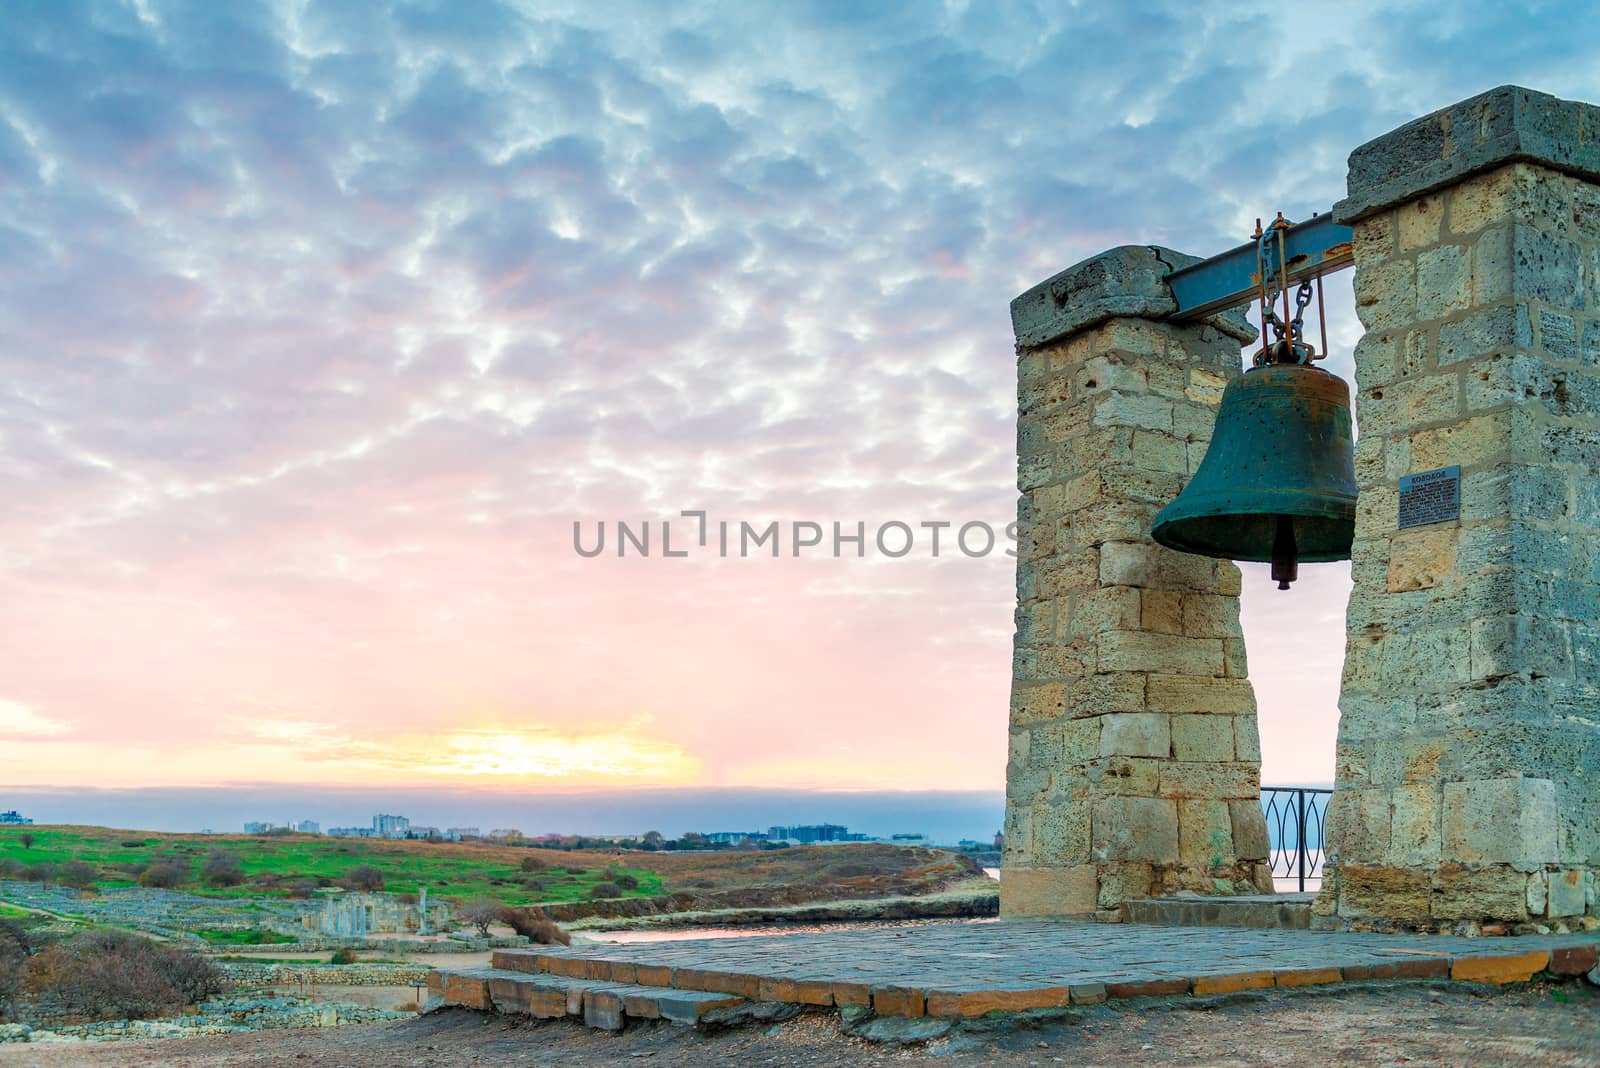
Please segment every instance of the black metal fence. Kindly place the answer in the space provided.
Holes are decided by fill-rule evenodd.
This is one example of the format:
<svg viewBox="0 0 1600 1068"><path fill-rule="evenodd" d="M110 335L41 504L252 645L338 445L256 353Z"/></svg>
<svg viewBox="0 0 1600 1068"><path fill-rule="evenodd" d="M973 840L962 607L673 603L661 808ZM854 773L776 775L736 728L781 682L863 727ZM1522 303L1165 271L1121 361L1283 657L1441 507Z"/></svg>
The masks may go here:
<svg viewBox="0 0 1600 1068"><path fill-rule="evenodd" d="M1327 806L1333 790L1324 788L1262 786L1261 799L1266 816L1270 847L1270 860L1273 879L1295 881L1300 891L1306 891L1308 881L1321 882L1324 857L1323 844Z"/></svg>

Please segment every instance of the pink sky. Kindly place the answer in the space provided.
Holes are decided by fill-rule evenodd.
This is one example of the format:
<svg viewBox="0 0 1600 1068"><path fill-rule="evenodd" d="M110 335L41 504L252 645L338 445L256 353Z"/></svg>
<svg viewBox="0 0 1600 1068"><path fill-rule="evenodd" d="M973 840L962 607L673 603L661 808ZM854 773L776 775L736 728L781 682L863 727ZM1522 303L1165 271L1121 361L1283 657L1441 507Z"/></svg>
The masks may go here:
<svg viewBox="0 0 1600 1068"><path fill-rule="evenodd" d="M1003 781L1013 593L1011 558L585 560L571 550L571 522L662 519L696 507L732 521L1010 521L1015 510L1010 297L1056 270L1114 244L1155 242L1207 254L1243 241L1255 215L1323 211L1341 194L1347 150L1417 114L1508 79L1571 97L1600 97L1576 34L1530 42L1527 24L1464 23L1447 42L1457 56L1494 46L1508 68L1493 77L1404 42L1438 32L1424 11L1332 17L1272 63L1239 48L1280 15L1192 12L1178 4L1040 14L993 5L767 10L561 5L195 7L145 3L15 11L0 46L0 729L0 785L437 784L996 789ZM1311 566L1288 595L1248 573L1244 607L1269 783L1329 781L1348 568ZM1329 298L1341 374L1357 334L1344 275Z"/></svg>

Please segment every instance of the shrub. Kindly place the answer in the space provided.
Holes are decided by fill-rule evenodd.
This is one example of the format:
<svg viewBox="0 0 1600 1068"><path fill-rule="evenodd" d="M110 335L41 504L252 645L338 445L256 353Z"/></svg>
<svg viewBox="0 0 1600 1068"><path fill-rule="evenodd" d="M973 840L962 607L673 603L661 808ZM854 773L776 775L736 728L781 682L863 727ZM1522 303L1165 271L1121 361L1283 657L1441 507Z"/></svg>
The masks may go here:
<svg viewBox="0 0 1600 1068"><path fill-rule="evenodd" d="M24 832L17 837L24 850L31 849L35 841L34 835L29 832Z"/></svg>
<svg viewBox="0 0 1600 1068"><path fill-rule="evenodd" d="M487 899L477 899L465 903L456 910L456 918L477 928L480 937L488 937L490 925L501 920L505 909L500 903Z"/></svg>
<svg viewBox="0 0 1600 1068"><path fill-rule="evenodd" d="M529 878L524 880L522 884L525 889L530 892L541 892L545 890L549 884L548 880L540 878Z"/></svg>
<svg viewBox="0 0 1600 1068"><path fill-rule="evenodd" d="M99 873L93 865L76 859L63 863L56 873L56 881L61 885L80 890L85 890L95 885Z"/></svg>
<svg viewBox="0 0 1600 1068"><path fill-rule="evenodd" d="M534 943L552 945L571 945L571 936L550 920L544 910L536 906L520 908L505 908L502 913L502 920L518 934L528 938Z"/></svg>
<svg viewBox="0 0 1600 1068"><path fill-rule="evenodd" d="M592 899L604 899L621 897L623 892L620 886L611 882L600 882L591 887L588 896Z"/></svg>
<svg viewBox="0 0 1600 1068"><path fill-rule="evenodd" d="M360 865L347 872L344 882L347 888L357 891L372 892L382 890L384 885L384 877L382 872L374 866L368 865Z"/></svg>
<svg viewBox="0 0 1600 1068"><path fill-rule="evenodd" d="M335 949L330 958L330 963L335 964L350 964L355 963L356 959L355 953L351 950L346 948Z"/></svg>
<svg viewBox="0 0 1600 1068"><path fill-rule="evenodd" d="M175 857L163 857L157 859L138 876L139 886L154 888L175 888L189 881L189 869L186 863Z"/></svg>
<svg viewBox="0 0 1600 1068"><path fill-rule="evenodd" d="M13 920L0 920L0 1020L8 1020L17 995L20 991L27 961L35 949L24 927Z"/></svg>
<svg viewBox="0 0 1600 1068"><path fill-rule="evenodd" d="M56 870L56 866L48 862L40 862L28 866L22 873L27 881L37 882L42 885L47 884L53 880Z"/></svg>
<svg viewBox="0 0 1600 1068"><path fill-rule="evenodd" d="M610 881L625 891L637 890L639 886L639 881L635 876L625 873L619 873L611 877Z"/></svg>
<svg viewBox="0 0 1600 1068"><path fill-rule="evenodd" d="M288 885L287 894L289 898L302 900L311 898L317 887L317 882L308 880L299 880Z"/></svg>
<svg viewBox="0 0 1600 1068"><path fill-rule="evenodd" d="M202 884L211 887L228 887L240 885L246 880L240 857L236 854L221 850L212 850L201 868L200 877Z"/></svg>
<svg viewBox="0 0 1600 1068"><path fill-rule="evenodd" d="M529 856L522 859L520 863L520 869L525 872L529 872L541 870L548 866L545 861L535 856Z"/></svg>
<svg viewBox="0 0 1600 1068"><path fill-rule="evenodd" d="M25 866L13 858L9 857L0 857L0 878L13 879L20 877L25 870Z"/></svg>
<svg viewBox="0 0 1600 1068"><path fill-rule="evenodd" d="M143 848L146 843L142 840L123 840L120 844L122 848Z"/></svg>
<svg viewBox="0 0 1600 1068"><path fill-rule="evenodd" d="M67 943L42 950L30 960L22 986L31 996L59 1004L64 1010L92 1019L142 1018L178 1010L223 989L223 975L208 961L196 954L121 931L103 930L80 934Z"/></svg>

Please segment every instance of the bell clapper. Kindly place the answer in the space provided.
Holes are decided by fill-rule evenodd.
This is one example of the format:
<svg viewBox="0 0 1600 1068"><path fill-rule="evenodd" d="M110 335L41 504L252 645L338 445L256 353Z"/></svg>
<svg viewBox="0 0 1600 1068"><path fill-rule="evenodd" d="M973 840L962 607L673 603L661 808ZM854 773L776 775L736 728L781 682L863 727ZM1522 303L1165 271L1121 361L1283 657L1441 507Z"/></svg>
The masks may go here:
<svg viewBox="0 0 1600 1068"><path fill-rule="evenodd" d="M1278 583L1278 590L1288 590L1291 583L1297 579L1298 565L1298 551L1294 534L1292 517L1279 514L1276 518L1276 528L1272 551L1271 566L1271 578Z"/></svg>

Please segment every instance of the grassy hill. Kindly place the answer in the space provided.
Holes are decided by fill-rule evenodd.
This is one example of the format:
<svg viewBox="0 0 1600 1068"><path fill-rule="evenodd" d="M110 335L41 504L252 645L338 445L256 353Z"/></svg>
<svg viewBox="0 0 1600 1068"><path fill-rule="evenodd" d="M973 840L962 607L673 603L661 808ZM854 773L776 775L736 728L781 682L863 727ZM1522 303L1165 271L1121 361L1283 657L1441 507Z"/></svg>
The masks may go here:
<svg viewBox="0 0 1600 1068"><path fill-rule="evenodd" d="M535 849L497 844L331 838L311 835L201 835L48 825L0 829L0 868L81 861L95 866L99 887L134 885L142 868L162 858L178 858L190 873L183 890L222 896L286 895L294 884L320 880L337 884L355 867L367 865L381 872L387 892L415 893L425 885L431 896L461 900L489 897L512 905L565 903L587 900L595 886L622 873L638 881L619 896L640 897L673 893L715 895L749 891L752 903L932 893L975 873L971 862L942 850L875 843L856 843L762 851L703 853ZM246 882L233 888L204 888L194 881L205 859L218 849L239 857ZM32 847L23 847L23 834L32 834Z"/></svg>

